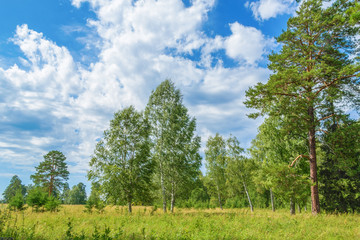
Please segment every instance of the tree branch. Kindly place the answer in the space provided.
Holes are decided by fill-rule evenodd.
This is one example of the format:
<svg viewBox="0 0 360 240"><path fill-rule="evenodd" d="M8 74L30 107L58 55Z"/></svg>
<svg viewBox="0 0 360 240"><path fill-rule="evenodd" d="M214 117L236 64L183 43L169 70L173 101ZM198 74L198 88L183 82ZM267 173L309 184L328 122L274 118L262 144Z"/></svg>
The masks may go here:
<svg viewBox="0 0 360 240"><path fill-rule="evenodd" d="M310 159L310 157L306 155L300 155L297 157L296 158L289 166L289 168L293 166L297 160L301 157L302 158L306 158Z"/></svg>
<svg viewBox="0 0 360 240"><path fill-rule="evenodd" d="M330 115L322 118L316 121L318 121L319 122L323 120L327 119L335 115L335 113L334 113Z"/></svg>
<svg viewBox="0 0 360 240"><path fill-rule="evenodd" d="M315 94L315 96L317 95L323 90L328 87L329 87L335 83L336 81L348 78L355 77L358 75L351 75L349 76L345 76L338 78L334 79L333 81L328 84L326 84L319 89Z"/></svg>

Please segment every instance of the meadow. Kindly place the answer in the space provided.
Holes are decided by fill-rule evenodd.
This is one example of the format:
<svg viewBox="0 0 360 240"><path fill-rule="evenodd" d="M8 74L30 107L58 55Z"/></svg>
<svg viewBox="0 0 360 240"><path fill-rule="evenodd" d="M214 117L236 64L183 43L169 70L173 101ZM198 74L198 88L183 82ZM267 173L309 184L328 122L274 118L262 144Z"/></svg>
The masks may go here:
<svg viewBox="0 0 360 240"><path fill-rule="evenodd" d="M263 209L256 209L253 213L246 209L206 209L202 210L188 209L177 209L173 214L169 213L164 214L161 210L153 207L134 207L132 215L128 213L126 207L106 207L104 213L84 213L84 206L78 205L63 205L59 212L33 212L29 207L26 211L8 213L4 204L1 208L0 228L1 238L13 237L11 239L360 239L360 214L348 214L334 215L322 214L315 216L308 212L291 216L287 210L279 210L275 212Z"/></svg>

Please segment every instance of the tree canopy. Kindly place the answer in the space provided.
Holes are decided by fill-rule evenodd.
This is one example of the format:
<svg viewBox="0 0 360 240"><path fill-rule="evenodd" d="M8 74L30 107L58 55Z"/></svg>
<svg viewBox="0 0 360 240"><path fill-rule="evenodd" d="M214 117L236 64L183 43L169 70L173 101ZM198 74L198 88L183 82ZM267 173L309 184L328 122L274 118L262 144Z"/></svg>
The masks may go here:
<svg viewBox="0 0 360 240"><path fill-rule="evenodd" d="M68 180L69 176L69 172L67 169L66 158L63 153L59 151L54 150L44 155L44 161L40 162L40 163L36 168L36 173L33 175L31 175L31 179L33 180L36 185L39 185L47 189L49 197L56 191L58 193L63 186L64 182Z"/></svg>
<svg viewBox="0 0 360 240"><path fill-rule="evenodd" d="M125 201L128 205L130 213L132 210L132 203L135 199L140 202L149 198L149 193L153 168L153 164L149 157L150 150L149 137L149 125L147 119L143 117L142 113L137 112L132 105L114 114L114 119L110 121L110 128L104 132L104 137L97 145L93 156L90 163L91 169L88 174L90 180L96 181L101 184L103 192L116 203L120 201Z"/></svg>

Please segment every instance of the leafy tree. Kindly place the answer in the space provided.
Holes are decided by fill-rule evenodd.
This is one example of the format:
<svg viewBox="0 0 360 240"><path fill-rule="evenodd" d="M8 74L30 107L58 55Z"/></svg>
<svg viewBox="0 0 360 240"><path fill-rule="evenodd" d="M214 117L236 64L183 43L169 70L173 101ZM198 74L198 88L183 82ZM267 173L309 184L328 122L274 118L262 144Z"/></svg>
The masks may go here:
<svg viewBox="0 0 360 240"><path fill-rule="evenodd" d="M97 144L94 155L90 163L91 169L88 174L90 180L94 180L100 183L104 192L108 197L112 197L114 200L127 201L129 212L132 212L132 203L135 199L140 201L149 194L152 171L153 171L153 165L149 158L150 149L149 148L149 125L147 119L143 117L142 113L137 112L132 105L130 107L118 112L114 114L114 119L110 121L110 129L104 132L104 139Z"/></svg>
<svg viewBox="0 0 360 240"><path fill-rule="evenodd" d="M241 155L244 151L244 149L240 147L240 144L236 137L232 136L227 140L227 158L228 156L226 170L227 182L229 186L229 189L238 194L244 191L247 197L250 209L253 213L253 206L250 195L248 190L248 186L251 181L252 177L251 173L254 166L250 160Z"/></svg>
<svg viewBox="0 0 360 240"><path fill-rule="evenodd" d="M31 175L31 179L33 180L35 184L40 185L47 189L49 197L56 191L60 191L58 190L62 188L64 181L68 180L69 173L67 169L66 158L60 151L56 151L52 150L48 154L44 155L44 161L39 164L36 168L37 172L33 175Z"/></svg>
<svg viewBox="0 0 360 240"><path fill-rule="evenodd" d="M70 200L70 204L85 204L86 202L87 197L86 194L86 186L82 183L80 182L71 189L69 196Z"/></svg>
<svg viewBox="0 0 360 240"><path fill-rule="evenodd" d="M64 183L63 188L61 195L61 200L63 204L71 204L70 201L70 194L71 190L68 183L66 183L68 182Z"/></svg>
<svg viewBox="0 0 360 240"><path fill-rule="evenodd" d="M181 194L182 190L194 182L199 173L199 169L201 164L201 158L198 152L200 147L200 137L195 136L196 124L195 118L190 118L187 108L183 105L180 90L176 89L174 83L166 79L152 92L147 105L145 113L150 122L151 128L151 139L153 144L152 153L152 157L155 161L156 165L156 175L160 182L163 205L163 211L166 212L167 195L170 193L171 203L171 211L173 212L175 204L175 200L177 195Z"/></svg>
<svg viewBox="0 0 360 240"><path fill-rule="evenodd" d="M21 192L22 196L24 197L26 193L26 189L25 185L23 185L21 180L20 179L17 175L14 175L10 181L10 183L5 190L3 194L4 199L6 203L9 203L10 199L11 199L19 192Z"/></svg>
<svg viewBox="0 0 360 240"><path fill-rule="evenodd" d="M328 100L338 103L349 102L358 106L360 101L360 89L358 88L360 71L360 65L356 58L354 37L358 32L358 26L350 24L349 15L345 13L349 8L354 6L354 1L335 0L330 7L324 9L322 0L304 0L296 16L289 19L287 29L276 40L283 45L280 53L274 53L269 56L270 63L269 68L273 73L266 84L258 83L254 88L250 88L246 93L247 98L246 105L261 111L249 116L254 117L266 114L273 116L283 115L287 117L289 129L295 128L306 129L308 134L308 143L309 155L298 153L309 160L310 168L312 211L315 215L320 212L317 172L316 133L322 120L327 117L321 115L329 109Z"/></svg>
<svg viewBox="0 0 360 240"><path fill-rule="evenodd" d="M324 152L324 159L319 168L320 192L322 196L320 203L325 210L332 212L346 212L360 210L360 195L359 191L360 187L360 141L359 137L360 129L360 122L358 121L351 120L345 115L342 120L338 118L328 119L325 125L327 130L327 134L324 134L321 148Z"/></svg>
<svg viewBox="0 0 360 240"><path fill-rule="evenodd" d="M222 204L224 200L224 196L226 193L226 174L227 162L226 141L217 133L214 138L210 136L206 144L205 156L207 173L211 181L215 185L219 206L223 210Z"/></svg>
<svg viewBox="0 0 360 240"><path fill-rule="evenodd" d="M253 159L257 161L259 164L258 172L254 178L258 184L258 188L264 187L272 192L276 193L279 199L285 201L290 202L291 213L295 213L295 202L301 205L305 203L308 191L304 190L302 193L300 186L295 186L297 183L308 187L307 183L302 181L303 177L308 169L307 163L302 161L298 162L293 160L296 156L298 152L302 152L306 151L306 136L301 130L295 129L291 130L287 129L287 120L283 117L275 117L273 116L266 119L263 124L259 127L259 133L253 141L250 149L250 153ZM275 185L287 179L277 179L280 177L284 177L284 174L278 174L278 172L270 170L273 168L276 169L280 172L284 173L288 173L292 175L292 184L295 184L290 188L285 184ZM295 171L286 171L288 167L295 168ZM274 211L274 201L272 198L272 205ZM297 189L297 192L292 189Z"/></svg>

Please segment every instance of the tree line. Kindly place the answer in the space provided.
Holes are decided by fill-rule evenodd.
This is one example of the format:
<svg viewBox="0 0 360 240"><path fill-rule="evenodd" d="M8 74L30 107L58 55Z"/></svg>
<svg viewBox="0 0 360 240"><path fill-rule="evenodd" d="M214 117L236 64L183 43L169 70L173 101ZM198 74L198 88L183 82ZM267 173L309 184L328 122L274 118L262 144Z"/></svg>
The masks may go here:
<svg viewBox="0 0 360 240"><path fill-rule="evenodd" d="M180 91L170 79L162 82L151 94L145 110L140 112L131 106L116 112L102 138L97 144L90 162L88 177L92 184L92 190L87 202L89 212L94 207L101 211L106 204L127 205L130 213L133 205L159 205L164 210L173 212L175 207L248 207L252 211L257 207L270 207L274 210L280 207L289 207L292 215L297 205L298 211L310 209L314 215L320 212L320 207L327 211L336 212L358 211L360 207L360 139L360 122L345 114L345 109L359 110L360 96L359 80L360 76L359 49L359 4L353 1L339 0L333 1L330 6L324 8L322 0L305 0L301 5L295 16L289 19L287 28L276 40L283 45L280 51L269 55L269 69L273 72L266 83L259 83L247 91L245 105L259 111L248 116L254 118L262 115L265 119L249 149L244 150L235 136L224 137L218 134L207 139L204 159L206 170L204 175L200 170L202 159L199 153L201 140L196 134L196 118L189 116ZM64 190L64 183L68 177L64 156L59 151L53 151L44 157L44 161L36 169L36 174L32 175L35 185L45 189L50 202L65 196L75 195L76 190ZM23 187L19 187L17 196L24 195ZM85 188L82 184L77 189Z"/></svg>

